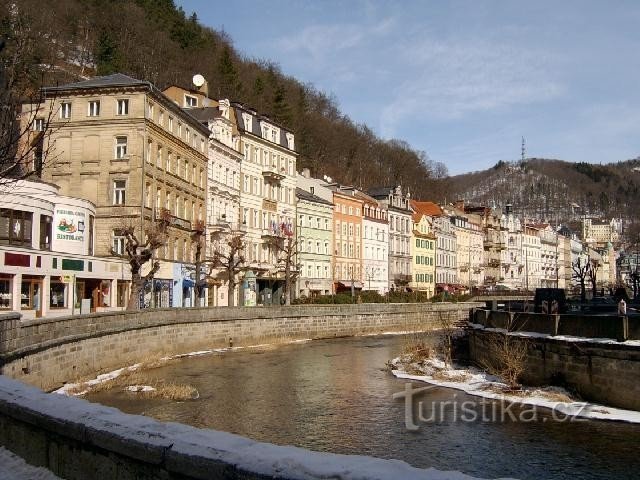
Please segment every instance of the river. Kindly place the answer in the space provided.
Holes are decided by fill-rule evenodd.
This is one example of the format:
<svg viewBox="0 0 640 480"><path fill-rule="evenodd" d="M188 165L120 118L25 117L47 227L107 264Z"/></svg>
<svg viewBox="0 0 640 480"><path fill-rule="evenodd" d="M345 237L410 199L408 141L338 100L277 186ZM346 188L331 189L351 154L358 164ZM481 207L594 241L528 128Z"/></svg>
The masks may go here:
<svg viewBox="0 0 640 480"><path fill-rule="evenodd" d="M159 368L143 372L150 385L157 378L195 386L201 396L196 400L183 402L136 398L130 393L114 390L88 395L88 400L116 407L125 412L147 415L163 421L173 421L240 434L260 441L304 447L313 450L401 459L415 466L459 471L482 478L513 477L523 479L622 479L640 478L640 425L597 421L561 421L553 418L548 410L537 409L535 421L531 411L512 409L510 416L498 403L479 406L481 399L453 390L437 387L422 393L415 400L423 402L423 418L435 418L422 422L414 411L417 432L405 429L405 406L402 399L392 399L393 394L404 390L406 381L394 378L385 367L385 362L399 354L408 340L405 336L379 336L320 340L268 348L252 349L176 359ZM474 402L464 415L460 407L463 402ZM476 421L470 420L469 410L476 412ZM417 389L427 384L413 383Z"/></svg>

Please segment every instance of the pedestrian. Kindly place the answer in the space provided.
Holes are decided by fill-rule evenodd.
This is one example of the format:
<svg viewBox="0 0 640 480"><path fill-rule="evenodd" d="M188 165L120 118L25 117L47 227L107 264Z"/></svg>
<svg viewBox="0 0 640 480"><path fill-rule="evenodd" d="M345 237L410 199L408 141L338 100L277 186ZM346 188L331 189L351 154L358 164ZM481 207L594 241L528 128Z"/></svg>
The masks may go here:
<svg viewBox="0 0 640 480"><path fill-rule="evenodd" d="M626 316L627 312L627 309L625 300L622 298L621 298L618 304L618 314L621 315Z"/></svg>

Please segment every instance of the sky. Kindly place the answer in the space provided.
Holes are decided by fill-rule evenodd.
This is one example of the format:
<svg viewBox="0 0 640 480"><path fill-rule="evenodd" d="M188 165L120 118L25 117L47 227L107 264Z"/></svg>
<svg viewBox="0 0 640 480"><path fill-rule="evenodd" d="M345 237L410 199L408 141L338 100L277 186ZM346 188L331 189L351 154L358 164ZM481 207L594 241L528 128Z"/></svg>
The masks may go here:
<svg viewBox="0 0 640 480"><path fill-rule="evenodd" d="M581 1L377 0L177 0L187 14L195 12L203 24L226 32L243 56L276 62L284 73L335 97L341 111L357 123L365 123L381 138L406 140L414 149L424 151L432 160L444 163L452 175L489 168L500 160L513 161L520 159L522 137L526 138L526 157L553 158L576 162L609 163L638 157L640 150L640 1Z"/></svg>

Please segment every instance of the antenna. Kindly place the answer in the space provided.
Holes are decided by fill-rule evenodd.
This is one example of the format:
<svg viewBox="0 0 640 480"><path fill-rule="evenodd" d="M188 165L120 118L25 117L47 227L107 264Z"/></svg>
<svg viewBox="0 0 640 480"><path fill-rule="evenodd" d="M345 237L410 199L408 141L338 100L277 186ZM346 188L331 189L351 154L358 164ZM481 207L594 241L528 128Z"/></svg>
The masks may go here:
<svg viewBox="0 0 640 480"><path fill-rule="evenodd" d="M524 161L525 159L526 148L525 147L525 138L526 137L522 136L521 154L521 160Z"/></svg>
<svg viewBox="0 0 640 480"><path fill-rule="evenodd" d="M195 86L199 88L200 87L204 84L205 80L203 76L200 74L196 74L195 76L194 74L192 81Z"/></svg>

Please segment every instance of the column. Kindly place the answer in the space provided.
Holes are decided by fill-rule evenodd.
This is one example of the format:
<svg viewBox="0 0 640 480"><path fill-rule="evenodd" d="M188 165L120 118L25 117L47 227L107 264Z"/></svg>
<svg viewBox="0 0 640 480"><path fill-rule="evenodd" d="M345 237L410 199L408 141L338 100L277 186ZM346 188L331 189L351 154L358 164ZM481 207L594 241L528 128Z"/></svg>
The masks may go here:
<svg viewBox="0 0 640 480"><path fill-rule="evenodd" d="M17 311L21 311L21 292L22 274L17 273L13 276L12 283L12 310Z"/></svg>
<svg viewBox="0 0 640 480"><path fill-rule="evenodd" d="M110 307L112 308L117 307L118 280L113 278L110 282Z"/></svg>
<svg viewBox="0 0 640 480"><path fill-rule="evenodd" d="M41 304L41 314L43 318L48 314L49 310L50 300L50 275L45 275L42 281Z"/></svg>

